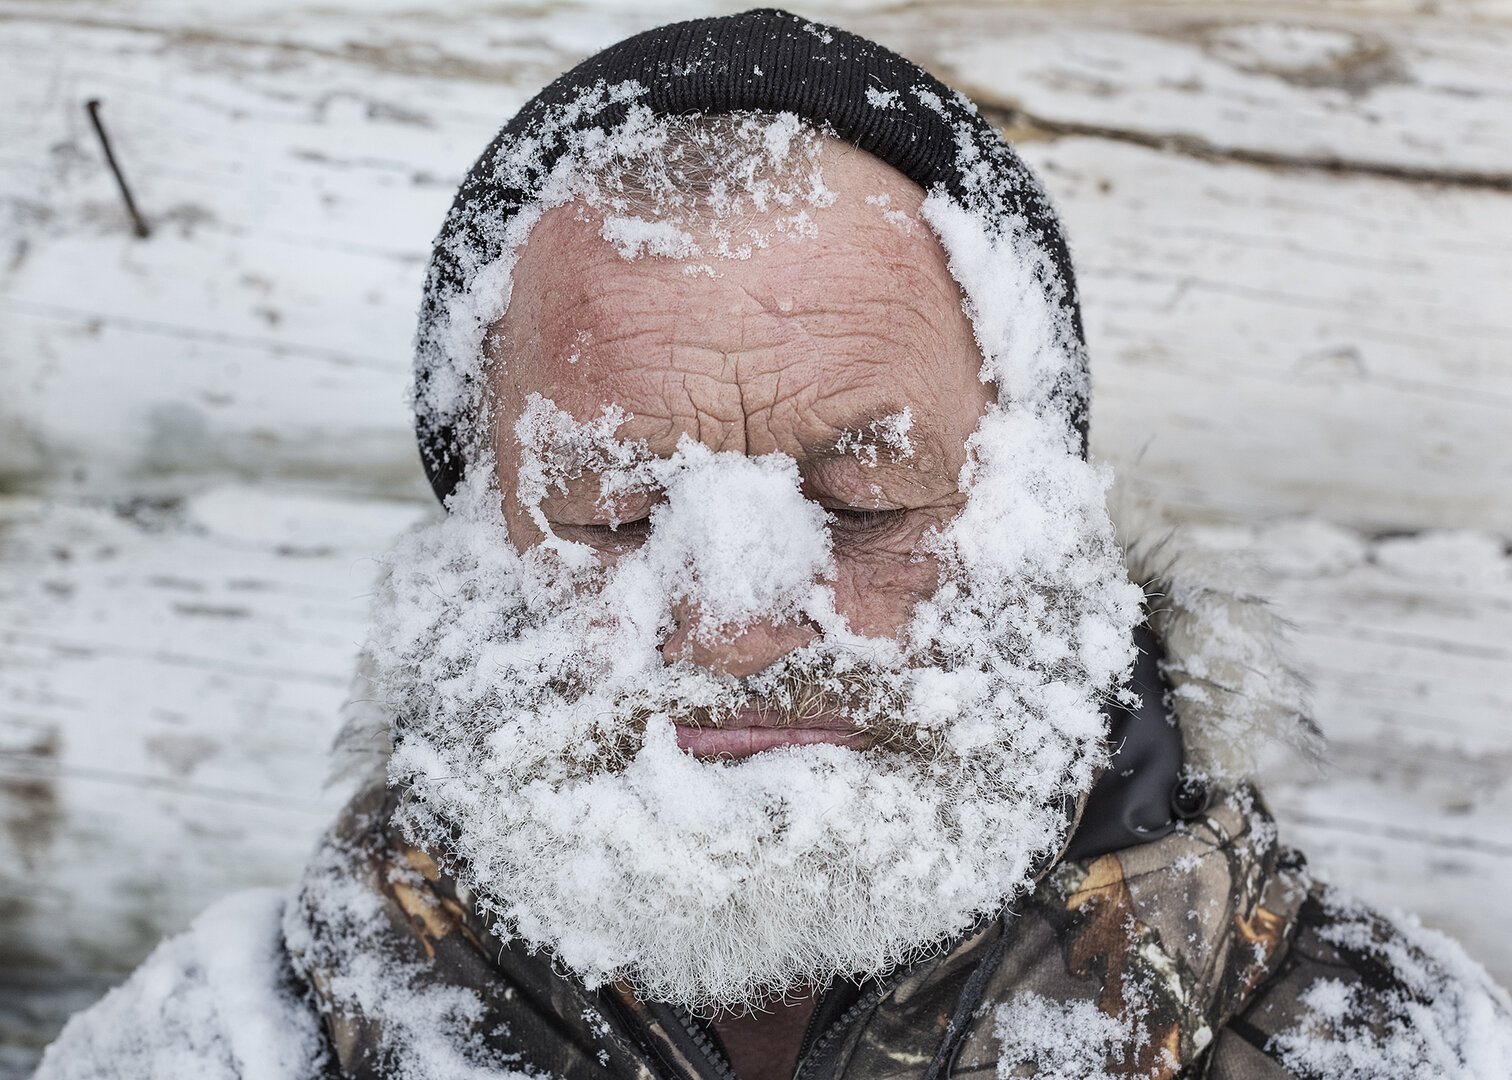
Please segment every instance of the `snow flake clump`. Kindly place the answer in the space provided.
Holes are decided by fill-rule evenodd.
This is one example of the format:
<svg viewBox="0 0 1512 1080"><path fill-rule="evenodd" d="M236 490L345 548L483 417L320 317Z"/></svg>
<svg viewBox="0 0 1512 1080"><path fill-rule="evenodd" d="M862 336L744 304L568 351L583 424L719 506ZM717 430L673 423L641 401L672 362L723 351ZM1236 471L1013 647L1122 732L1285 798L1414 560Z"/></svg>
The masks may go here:
<svg viewBox="0 0 1512 1080"><path fill-rule="evenodd" d="M1109 1073L1108 1064L1123 1065L1129 1049L1135 1045L1138 1034L1135 1023L1105 1013L1091 1000L1056 1001L1027 990L995 1008L993 1033L1000 1046L997 1069L1000 1080L1029 1076L1042 1080L1111 1080L1127 1074L1125 1068Z"/></svg>
<svg viewBox="0 0 1512 1080"><path fill-rule="evenodd" d="M609 216L604 218L601 230L602 237L614 245L623 258L631 261L644 253L673 258L681 258L703 254L702 250L691 234L671 223L663 221L650 221L630 216Z"/></svg>
<svg viewBox="0 0 1512 1080"><path fill-rule="evenodd" d="M363 1018L375 1038L374 1055L384 1061L384 1075L395 1080L529 1080L531 1075L517 1054L494 1047L475 1034L488 1017L488 1007L477 989L436 978L434 967L416 957L412 939L396 939L383 892L363 867L367 854L352 849L348 840L322 845L305 872L300 893L283 911L283 941L294 965L323 1000L321 1010L344 1019ZM417 890L424 883L412 869L389 868L389 880Z"/></svg>
<svg viewBox="0 0 1512 1080"><path fill-rule="evenodd" d="M906 407L899 412L873 421L864 428L842 432L834 447L839 454L851 454L868 466L876 466L881 452L904 461L914 455L914 448L908 434L914 424L911 409Z"/></svg>
<svg viewBox="0 0 1512 1080"><path fill-rule="evenodd" d="M283 891L260 888L226 897L203 912L186 932L159 945L124 985L111 991L99 1004L73 1018L45 1054L35 1076L41 1080L98 1078L102 1062L109 1062L110 1076L119 1080L309 1080L324 1073L325 1042L318 1017L304 1000L287 966L279 924L286 901Z"/></svg>

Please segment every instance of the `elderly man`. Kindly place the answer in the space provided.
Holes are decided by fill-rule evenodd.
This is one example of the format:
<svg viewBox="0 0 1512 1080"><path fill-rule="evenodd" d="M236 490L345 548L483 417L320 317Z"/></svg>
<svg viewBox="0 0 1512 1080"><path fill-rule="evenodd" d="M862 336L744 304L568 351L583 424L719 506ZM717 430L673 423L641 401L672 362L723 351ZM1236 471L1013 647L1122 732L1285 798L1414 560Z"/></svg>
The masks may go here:
<svg viewBox="0 0 1512 1080"><path fill-rule="evenodd" d="M1262 736L1311 738L1264 613L1171 572L1154 586L1150 555L1120 549L1105 509L1106 476L1085 461L1088 376L1067 246L1044 196L1018 159L963 98L874 43L778 11L667 26L621 43L562 76L511 121L469 174L437 241L422 310L414 397L424 463L448 513L397 547L367 649L374 708L355 722L346 743L379 759L370 779L315 855L296 897L238 897L215 908L59 1039L38 1076L863 1078L867 1077L1505 1077L1512 1052L1508 998L1450 942L1413 924L1396 925L1311 882L1244 777L1247 747Z"/></svg>

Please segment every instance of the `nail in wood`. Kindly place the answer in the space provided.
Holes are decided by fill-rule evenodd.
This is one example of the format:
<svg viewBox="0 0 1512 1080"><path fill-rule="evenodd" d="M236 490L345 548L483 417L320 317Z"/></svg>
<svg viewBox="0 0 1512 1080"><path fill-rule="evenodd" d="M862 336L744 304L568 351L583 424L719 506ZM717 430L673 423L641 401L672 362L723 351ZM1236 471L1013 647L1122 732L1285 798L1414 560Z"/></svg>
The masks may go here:
<svg viewBox="0 0 1512 1080"><path fill-rule="evenodd" d="M134 232L138 238L147 238L150 234L150 230L138 210L128 185L116 158L99 114L100 100L91 98L86 104L86 108L102 146L106 160L115 178L127 210L133 222Z"/></svg>

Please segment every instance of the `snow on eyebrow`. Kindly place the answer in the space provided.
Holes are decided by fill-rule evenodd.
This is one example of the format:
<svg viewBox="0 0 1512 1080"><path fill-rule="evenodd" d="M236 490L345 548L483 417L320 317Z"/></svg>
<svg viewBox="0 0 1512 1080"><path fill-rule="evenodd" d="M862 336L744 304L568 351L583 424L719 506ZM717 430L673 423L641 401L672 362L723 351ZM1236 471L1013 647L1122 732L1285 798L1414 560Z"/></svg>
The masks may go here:
<svg viewBox="0 0 1512 1080"><path fill-rule="evenodd" d="M541 530L552 535L539 505L553 487L565 493L567 482L592 471L600 474L601 501L606 502L644 484L644 466L650 456L645 442L620 440L615 433L631 416L617 405L605 405L598 416L582 424L539 393L531 393L513 429L521 450L516 494Z"/></svg>
<svg viewBox="0 0 1512 1080"><path fill-rule="evenodd" d="M842 431L833 446L836 453L853 455L864 464L874 467L878 464L879 450L886 451L896 459L908 459L914 455L915 448L908 434L914 424L910 406L899 412L875 419L861 427Z"/></svg>

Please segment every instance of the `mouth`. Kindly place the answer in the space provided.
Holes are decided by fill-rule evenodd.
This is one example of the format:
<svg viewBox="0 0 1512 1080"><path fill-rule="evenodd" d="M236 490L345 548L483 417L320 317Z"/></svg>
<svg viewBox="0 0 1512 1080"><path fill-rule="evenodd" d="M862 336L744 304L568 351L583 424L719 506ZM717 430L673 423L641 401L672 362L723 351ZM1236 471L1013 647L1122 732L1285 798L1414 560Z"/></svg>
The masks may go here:
<svg viewBox="0 0 1512 1080"><path fill-rule="evenodd" d="M794 721L780 711L757 705L746 705L716 726L681 724L676 725L677 744L680 749L704 760L740 760L764 751L789 746L824 744L838 745L856 749L866 749L876 741L871 734L840 714L823 712Z"/></svg>

